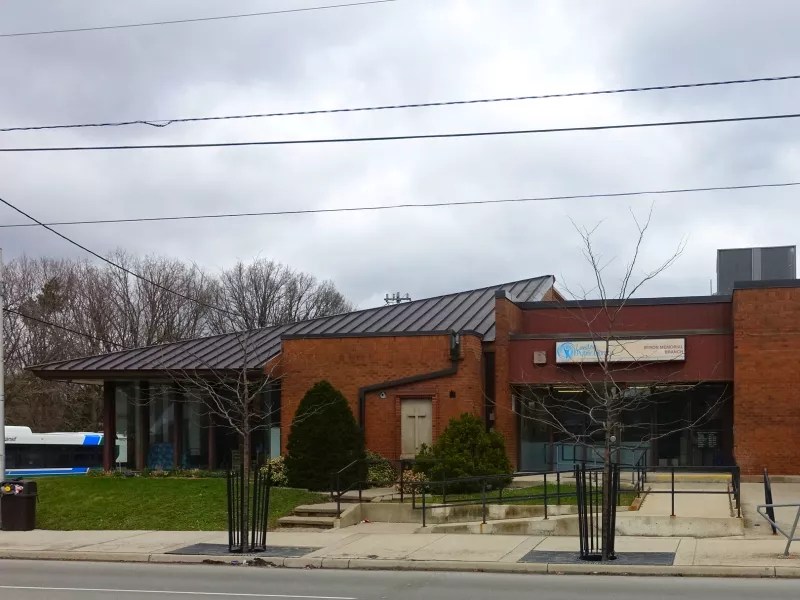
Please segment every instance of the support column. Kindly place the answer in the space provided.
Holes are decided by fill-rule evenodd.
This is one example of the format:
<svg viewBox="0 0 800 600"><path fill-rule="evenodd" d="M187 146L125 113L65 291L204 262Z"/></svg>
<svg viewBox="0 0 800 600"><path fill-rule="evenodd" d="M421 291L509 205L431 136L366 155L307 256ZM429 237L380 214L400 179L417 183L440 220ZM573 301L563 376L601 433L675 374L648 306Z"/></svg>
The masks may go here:
<svg viewBox="0 0 800 600"><path fill-rule="evenodd" d="M150 390L148 381L139 381L138 408L138 414L136 434L138 439L136 446L136 469L140 471L146 468L149 449L150 415Z"/></svg>
<svg viewBox="0 0 800 600"><path fill-rule="evenodd" d="M215 453L216 455L215 440L215 426L213 420L213 415L209 415L208 434L208 470L211 471L215 470L216 466L216 460Z"/></svg>
<svg viewBox="0 0 800 600"><path fill-rule="evenodd" d="M103 430L104 434L103 443L103 469L109 471L114 469L116 449L116 408L115 393L116 387L115 382L105 381L103 391Z"/></svg>
<svg viewBox="0 0 800 600"><path fill-rule="evenodd" d="M183 394L178 390L173 390L173 469L179 469L183 468L182 461L184 444L183 435L184 399Z"/></svg>

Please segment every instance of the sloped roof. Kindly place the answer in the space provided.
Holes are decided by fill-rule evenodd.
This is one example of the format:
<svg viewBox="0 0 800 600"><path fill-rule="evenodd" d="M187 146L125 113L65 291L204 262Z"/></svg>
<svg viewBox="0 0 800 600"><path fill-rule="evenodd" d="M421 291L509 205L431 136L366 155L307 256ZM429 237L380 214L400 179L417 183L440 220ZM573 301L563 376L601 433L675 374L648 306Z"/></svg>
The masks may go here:
<svg viewBox="0 0 800 600"><path fill-rule="evenodd" d="M551 275L529 279L388 306L368 309L242 333L230 333L55 362L29 367L32 372L44 378L90 379L109 374L179 370L239 370L246 361L248 368L258 369L280 352L281 340L284 336L300 337L409 334L445 331L472 331L487 341L495 340L495 291L505 290L514 302L539 302L555 281Z"/></svg>

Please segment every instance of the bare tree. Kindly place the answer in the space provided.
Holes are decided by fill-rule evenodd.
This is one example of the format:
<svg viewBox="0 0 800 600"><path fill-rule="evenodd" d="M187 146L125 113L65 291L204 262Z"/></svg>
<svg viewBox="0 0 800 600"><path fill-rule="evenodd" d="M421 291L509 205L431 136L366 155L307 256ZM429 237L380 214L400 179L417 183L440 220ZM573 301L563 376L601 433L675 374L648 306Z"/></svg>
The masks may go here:
<svg viewBox="0 0 800 600"><path fill-rule="evenodd" d="M214 301L219 305L228 307L233 314L213 313L209 315L210 329L215 333L249 330L284 324L313 318L349 312L353 307L335 287L332 282L326 281L320 283L311 275L293 270L277 262L260 258L247 265L240 261L233 267L222 272L216 287Z"/></svg>
<svg viewBox="0 0 800 600"><path fill-rule="evenodd" d="M590 229L573 224L580 235L583 255L592 269L593 283L590 289L580 289L577 293L564 286L568 296L577 301L563 306L562 310L574 321L581 336L589 339L579 347L567 347L558 368L559 380L552 382L555 386L542 387L526 386L520 390L521 416L544 425L561 439L587 449L603 466L602 526L604 531L609 532L611 512L616 499L608 492L613 463L618 460L623 428L634 452L655 440L700 425L715 416L725 399L725 394L713 398L698 415L677 419L657 431L632 424L638 415L652 411L658 405L669 400L670 385L680 376L682 367L674 362L655 361L648 355L633 348L630 332L626 336L623 324L623 314L632 297L676 262L684 250L685 241L681 242L675 251L653 269L637 273L644 240L652 219L652 207L643 223L633 215L636 229L634 254L624 267L618 288L613 290L606 272L613 259L606 261L592 239L599 226ZM603 545L602 560L608 560L608 549ZM643 385L628 386L630 381L647 383ZM698 383L694 382L683 389L695 387ZM585 301L594 298L590 305Z"/></svg>
<svg viewBox="0 0 800 600"><path fill-rule="evenodd" d="M129 347L145 346L201 336L208 333L207 322L213 297L213 283L199 267L163 257L149 256L140 258L118 250L113 256L115 262L157 284L153 285L124 271L107 266L101 267L84 262L78 268L83 288L80 295L75 298L74 307L77 324L93 336ZM109 351L106 347L95 351Z"/></svg>
<svg viewBox="0 0 800 600"><path fill-rule="evenodd" d="M10 262L5 269L5 299L8 310L4 313L8 421L42 430L96 430L101 424L101 395L98 387L37 380L24 367L42 363L200 337L213 333L248 330L344 312L352 307L331 282L322 282L273 261L257 260L249 266L241 262L213 278L195 265L160 256L141 257L118 250L113 254L113 261L159 285L153 285L118 268L84 260L20 257Z"/></svg>
<svg viewBox="0 0 800 600"><path fill-rule="evenodd" d="M236 435L241 452L241 466L244 485L244 498L249 498L252 458L251 451L253 436L258 432L269 430L273 426L274 416L279 408L273 394L277 387L280 376L280 360L278 356L263 367L255 366L258 341L257 332L247 331L231 334L235 343L233 350L238 353L235 367L223 369L216 368L202 357L189 351L188 361L194 363L191 368L179 369L165 368L175 388L186 401L196 402L202 407L201 412L208 424L212 423L229 431ZM246 541L249 519L249 499L244 504L245 509L240 522L242 527L241 540Z"/></svg>

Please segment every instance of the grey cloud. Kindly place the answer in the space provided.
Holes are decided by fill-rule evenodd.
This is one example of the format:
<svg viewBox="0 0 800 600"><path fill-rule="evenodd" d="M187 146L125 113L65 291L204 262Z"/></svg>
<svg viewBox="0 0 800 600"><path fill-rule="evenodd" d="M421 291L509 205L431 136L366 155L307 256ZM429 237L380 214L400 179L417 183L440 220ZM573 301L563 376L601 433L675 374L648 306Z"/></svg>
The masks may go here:
<svg viewBox="0 0 800 600"><path fill-rule="evenodd" d="M0 95L0 125L142 117L148 118L421 101L672 83L789 73L800 52L800 43L789 29L799 8L784 2L611 2L605 3L561 2L405 0L392 5L225 22L57 36L0 39L0 79L13 82L13 93ZM102 153L2 155L0 194L41 218L60 219L326 207L550 195L788 180L798 171L797 123L777 123L336 146ZM138 252L169 254L216 269L259 254L330 279L362 307L379 302L385 293L398 291L420 297L549 273L575 287L592 285L570 219L587 226L603 220L596 239L605 255L618 257L608 272L612 280L630 253L633 228L629 208L645 213L653 199L640 198L193 222L63 228L65 233L103 253L119 246ZM0 145L174 142L504 129L794 111L799 82L545 101L148 128L2 134ZM689 244L677 265L643 290L643 294L706 294L718 247L795 242L796 191L788 189L655 198L653 227L642 256L642 269L658 264L686 236ZM261 2L178 2L167 5L153 1L131 4L96 2L52 6L52 2L4 3L3 31L264 10ZM0 230L6 254L80 255L79 251L46 231ZM2 222L18 221L8 210L0 210Z"/></svg>

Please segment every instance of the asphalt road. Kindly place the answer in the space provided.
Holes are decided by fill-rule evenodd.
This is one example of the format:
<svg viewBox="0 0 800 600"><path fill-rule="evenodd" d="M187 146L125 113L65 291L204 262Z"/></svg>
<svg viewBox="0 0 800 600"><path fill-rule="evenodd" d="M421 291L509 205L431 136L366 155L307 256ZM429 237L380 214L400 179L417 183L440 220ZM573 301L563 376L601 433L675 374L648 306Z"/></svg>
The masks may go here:
<svg viewBox="0 0 800 600"><path fill-rule="evenodd" d="M253 567L127 564L0 560L0 597L18 600L175 600L232 598L236 599L357 600L518 600L571 600L580 599L603 600L680 599L725 600L796 600L800 595L800 581L771 579L723 579L554 575L356 571L273 569Z"/></svg>

